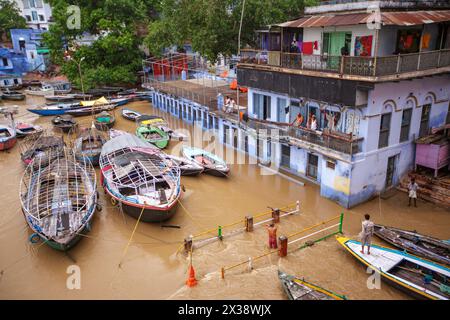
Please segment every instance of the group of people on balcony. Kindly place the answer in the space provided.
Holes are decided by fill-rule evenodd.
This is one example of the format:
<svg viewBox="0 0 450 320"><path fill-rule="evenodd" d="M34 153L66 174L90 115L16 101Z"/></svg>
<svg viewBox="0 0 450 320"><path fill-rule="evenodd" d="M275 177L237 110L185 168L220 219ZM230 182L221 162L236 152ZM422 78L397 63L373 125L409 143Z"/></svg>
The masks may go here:
<svg viewBox="0 0 450 320"><path fill-rule="evenodd" d="M307 129L309 129L315 131L318 129L317 119L316 118L315 114L311 113L307 122ZM295 120L291 123L291 126L295 126L299 128L303 128L304 117L303 116L301 113L298 113Z"/></svg>
<svg viewBox="0 0 450 320"><path fill-rule="evenodd" d="M234 99L229 97L230 96L226 96L225 103L224 102L224 107L223 111L226 113L232 113L234 109L235 110L237 105Z"/></svg>

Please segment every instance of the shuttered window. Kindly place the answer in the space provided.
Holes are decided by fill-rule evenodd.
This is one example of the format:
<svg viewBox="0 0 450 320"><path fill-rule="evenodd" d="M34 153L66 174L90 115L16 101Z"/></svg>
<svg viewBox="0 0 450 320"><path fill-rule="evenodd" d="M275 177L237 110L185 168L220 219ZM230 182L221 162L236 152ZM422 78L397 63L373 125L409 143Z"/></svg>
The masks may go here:
<svg viewBox="0 0 450 320"><path fill-rule="evenodd" d="M419 137L422 137L427 135L429 131L429 121L431 108L431 104L427 104L422 107L421 121L420 124Z"/></svg>
<svg viewBox="0 0 450 320"><path fill-rule="evenodd" d="M401 127L400 140L400 142L408 141L409 140L410 126L412 114L412 110L414 109L405 109L407 110L403 110Z"/></svg>
<svg viewBox="0 0 450 320"><path fill-rule="evenodd" d="M389 144L390 125L391 123L391 113L387 113L382 115L380 125L379 144L379 148L383 148L388 146Z"/></svg>

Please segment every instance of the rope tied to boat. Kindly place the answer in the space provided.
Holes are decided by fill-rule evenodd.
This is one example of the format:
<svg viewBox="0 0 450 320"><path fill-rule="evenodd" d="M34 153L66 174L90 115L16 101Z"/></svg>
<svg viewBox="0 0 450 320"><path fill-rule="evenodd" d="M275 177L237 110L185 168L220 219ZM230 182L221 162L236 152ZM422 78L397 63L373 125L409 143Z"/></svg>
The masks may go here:
<svg viewBox="0 0 450 320"><path fill-rule="evenodd" d="M143 206L138 219L135 225L132 233L125 248L123 253L119 264L118 267L121 268L122 263L123 259L125 256L129 248L131 242L137 229L139 223L143 213L144 212L146 203L144 201L144 206Z"/></svg>

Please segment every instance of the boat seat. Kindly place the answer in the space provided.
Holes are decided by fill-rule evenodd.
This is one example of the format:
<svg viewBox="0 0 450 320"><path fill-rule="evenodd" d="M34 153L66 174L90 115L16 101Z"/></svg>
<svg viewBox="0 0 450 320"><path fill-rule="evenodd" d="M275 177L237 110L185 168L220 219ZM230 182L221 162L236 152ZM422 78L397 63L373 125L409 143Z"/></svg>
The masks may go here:
<svg viewBox="0 0 450 320"><path fill-rule="evenodd" d="M168 202L168 198L167 200L166 194L164 189L160 189L159 192L160 204L167 204Z"/></svg>

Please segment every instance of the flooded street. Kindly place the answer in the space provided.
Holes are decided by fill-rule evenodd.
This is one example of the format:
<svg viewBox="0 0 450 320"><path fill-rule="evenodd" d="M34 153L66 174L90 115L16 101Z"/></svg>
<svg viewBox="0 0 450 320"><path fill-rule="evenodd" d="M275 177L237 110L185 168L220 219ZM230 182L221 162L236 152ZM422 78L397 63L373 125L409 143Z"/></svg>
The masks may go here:
<svg viewBox="0 0 450 320"><path fill-rule="evenodd" d="M186 288L188 261L187 255L177 252L187 236L235 222L247 216L267 211L267 207L282 207L300 201L301 213L281 220L278 235L295 232L344 213L344 234L348 237L357 238L364 214L369 213L375 223L413 230L442 239L450 239L450 212L419 200L417 208L407 207L407 194L397 193L388 200L375 199L351 210L345 210L333 202L321 197L318 187L307 181L303 187L278 175L262 175L260 166L252 164L232 164L230 177L226 179L205 175L197 177L181 177L186 190L174 219L162 224L179 225L181 228L164 228L159 224L140 223L119 269L119 264L130 236L136 224L136 220L120 212L99 189L103 210L94 216L91 232L70 251L70 257L41 243L31 244L28 239L32 233L22 216L19 198L19 185L24 169L20 156L20 141L11 151L0 153L0 204L0 299L287 299L278 279L277 269L303 278L352 299L410 299L407 295L382 282L380 290L367 288L368 275L364 268L332 238L305 249L297 251L282 259L274 255L255 261L253 271L249 273L244 266L228 272L222 281L219 269L267 252L267 234L263 228L258 228L252 233L244 233L205 246L194 251L193 262L199 284L193 288ZM135 102L115 110L116 122L114 128L134 133L136 124L121 117L121 108L129 108L142 113L163 115L173 129L183 128L193 133L193 127L169 115L152 108L148 102ZM51 117L38 117L26 111L26 105L45 102L42 98L29 97L22 103L16 121L32 122L51 130ZM66 286L68 267L75 264L81 269L81 290L69 290ZM169 150L177 154L181 143L172 141ZM76 118L86 125L90 124L90 117ZM374 242L387 246L380 239L374 238ZM7 119L1 119L1 123L7 123Z"/></svg>

